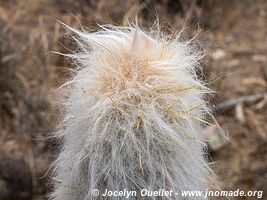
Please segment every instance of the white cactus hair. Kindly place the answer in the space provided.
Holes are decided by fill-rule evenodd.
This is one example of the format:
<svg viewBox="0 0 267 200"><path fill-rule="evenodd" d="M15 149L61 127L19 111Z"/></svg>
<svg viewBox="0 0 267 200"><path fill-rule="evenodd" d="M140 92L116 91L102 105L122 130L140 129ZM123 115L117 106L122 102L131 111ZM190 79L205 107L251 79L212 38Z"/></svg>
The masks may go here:
<svg viewBox="0 0 267 200"><path fill-rule="evenodd" d="M63 146L58 158L54 164L54 190L48 197L53 200L76 200L105 199L101 197L95 197L90 193L94 189L98 189L102 194L105 189L112 190L134 190L138 193L141 189L158 190L162 188L179 192L183 190L206 190L212 174L209 169L205 160L205 145L201 140L203 124L211 124L206 121L206 117L211 115L205 99L205 94L211 92L196 75L196 69L201 67L200 61L204 54L192 46L192 40L183 42L179 36L169 37L164 36L160 31L143 31L137 26L121 27L101 26L101 31L90 33L70 28L78 45L78 49L75 53L67 55L77 69L69 81L65 83L67 99L64 108L62 125L58 135L63 138ZM164 199L183 199L184 197L175 195ZM200 199L204 197L187 197L187 199ZM122 197L112 197L108 199L125 199ZM159 199L156 197L144 197L144 199ZM142 199L138 195L130 199Z"/></svg>

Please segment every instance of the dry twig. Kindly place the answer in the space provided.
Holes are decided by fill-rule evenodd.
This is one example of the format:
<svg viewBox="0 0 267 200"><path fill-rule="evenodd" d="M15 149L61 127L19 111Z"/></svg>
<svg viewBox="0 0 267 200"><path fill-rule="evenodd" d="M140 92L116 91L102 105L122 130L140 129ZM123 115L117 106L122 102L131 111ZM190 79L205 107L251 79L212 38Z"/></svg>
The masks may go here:
<svg viewBox="0 0 267 200"><path fill-rule="evenodd" d="M224 101L218 105L218 109L219 108L223 110L228 110L234 107L238 104L243 104L243 103L247 104L251 104L256 102L266 97L267 97L267 93L259 93L257 94L245 96L235 99L231 99Z"/></svg>

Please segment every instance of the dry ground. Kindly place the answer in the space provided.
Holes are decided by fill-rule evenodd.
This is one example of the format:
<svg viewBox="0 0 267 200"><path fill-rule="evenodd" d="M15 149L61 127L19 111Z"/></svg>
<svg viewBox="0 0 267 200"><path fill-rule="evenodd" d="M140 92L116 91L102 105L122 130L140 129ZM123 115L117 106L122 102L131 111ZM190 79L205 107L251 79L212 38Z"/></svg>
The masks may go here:
<svg viewBox="0 0 267 200"><path fill-rule="evenodd" d="M68 71L70 67L62 57L51 54L49 50L67 52L75 48L65 35L66 32L58 20L74 27L81 28L81 23L88 31L96 30L96 24L110 23L118 25L127 24L127 19L134 19L138 12L144 27L149 27L158 15L165 32L171 32L178 31L185 22L189 25L188 32L188 37L193 35L199 30L203 31L196 37L207 53L204 63L203 75L211 88L217 91L217 96L213 98L211 102L222 107L215 114L223 129L228 131L230 141L214 137L214 130L208 126L205 131L211 140L209 144L212 158L214 162L211 166L216 170L222 189L263 190L267 200L267 59L267 2L263 0L225 1L191 1L160 0L140 1L138 5L136 1L110 0L79 0L75 1L67 0L0 0L0 200L25 199L44 199L43 195L50 189L45 174L51 161L55 158L59 143L50 137L53 133L58 116L52 91L60 85L68 76Z"/></svg>

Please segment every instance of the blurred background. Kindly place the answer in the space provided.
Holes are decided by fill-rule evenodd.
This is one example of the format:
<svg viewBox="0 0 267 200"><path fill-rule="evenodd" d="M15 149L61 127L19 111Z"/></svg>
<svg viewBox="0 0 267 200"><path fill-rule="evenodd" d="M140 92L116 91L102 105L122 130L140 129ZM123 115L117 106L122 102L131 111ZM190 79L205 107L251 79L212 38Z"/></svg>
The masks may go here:
<svg viewBox="0 0 267 200"><path fill-rule="evenodd" d="M128 20L134 20L138 16L140 24L144 27L149 29L158 17L164 32L172 33L180 30L183 25L187 24L185 39L191 38L197 34L196 38L200 47L207 51L203 63L204 70L200 73L200 77L209 83L209 87L218 92L211 100L211 104L219 105L220 109L215 110L215 115L222 128L228 132L229 140L216 135L216 129L208 126L204 129L205 138L209 140L208 144L211 157L210 164L217 174L221 189L226 190L264 190L263 199L267 199L267 1L261 0L225 1L199 0L195 1L183 0L74 0L0 0L0 200L45 200L45 194L50 190L49 177L46 173L51 162L56 158L60 142L51 138L59 117L54 97L54 90L58 87L68 78L71 67L63 57L50 53L50 51L69 52L76 48L66 34L66 30L59 21L76 28L91 31L97 30L96 24L128 25ZM239 199L257 199L250 197L243 197Z"/></svg>

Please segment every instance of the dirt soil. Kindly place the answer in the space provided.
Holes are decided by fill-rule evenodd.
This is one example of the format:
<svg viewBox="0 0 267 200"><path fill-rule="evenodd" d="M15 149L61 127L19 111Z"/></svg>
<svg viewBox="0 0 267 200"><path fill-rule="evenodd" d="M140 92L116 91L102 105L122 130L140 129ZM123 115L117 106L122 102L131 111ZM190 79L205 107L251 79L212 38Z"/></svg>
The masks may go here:
<svg viewBox="0 0 267 200"><path fill-rule="evenodd" d="M23 0L0 0L0 200L42 200L50 189L47 172L50 164L56 157L61 142L50 137L54 134L59 116L57 110L54 90L62 84L68 77L70 66L62 57L51 53L50 51L68 52L76 48L66 35L66 31L59 21L76 28L92 31L97 29L97 24L111 23L117 25L126 25L129 19L134 21L136 14L141 17L140 23L145 27L149 28L155 20L158 14L162 26L167 33L179 31L184 23L188 24L187 37L190 38L200 31L197 36L198 43L207 52L203 63L204 69L200 75L207 81L209 86L217 92L210 102L220 108L215 110L215 116L222 128L228 135L229 139L215 135L216 130L212 127L206 127L204 131L209 140L208 144L211 157L211 166L216 172L222 190L263 190L263 199L267 199L267 1L262 0L224 1L200 0L196 1L154 0L145 1L101 0ZM243 197L239 199L258 199L255 197Z"/></svg>

